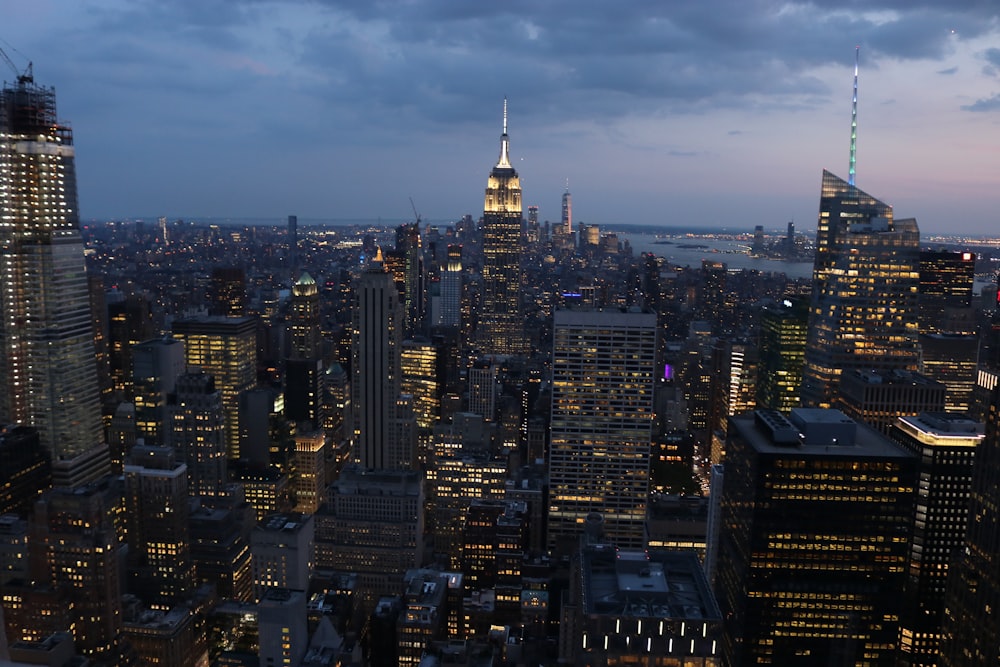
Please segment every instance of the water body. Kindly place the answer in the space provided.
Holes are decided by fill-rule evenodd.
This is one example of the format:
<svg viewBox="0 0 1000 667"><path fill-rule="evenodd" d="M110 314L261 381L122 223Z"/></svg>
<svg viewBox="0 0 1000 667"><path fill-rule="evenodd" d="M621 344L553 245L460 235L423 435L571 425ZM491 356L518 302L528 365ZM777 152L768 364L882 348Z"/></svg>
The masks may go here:
<svg viewBox="0 0 1000 667"><path fill-rule="evenodd" d="M665 258L670 264L695 268L700 268L702 260L722 262L730 269L753 269L763 272L783 272L790 278L812 278L813 264L812 260L799 262L764 258L752 257L747 254L747 242L726 239L673 237L666 239L671 243L659 243L655 234L618 232L619 238L628 239L636 256L648 252Z"/></svg>

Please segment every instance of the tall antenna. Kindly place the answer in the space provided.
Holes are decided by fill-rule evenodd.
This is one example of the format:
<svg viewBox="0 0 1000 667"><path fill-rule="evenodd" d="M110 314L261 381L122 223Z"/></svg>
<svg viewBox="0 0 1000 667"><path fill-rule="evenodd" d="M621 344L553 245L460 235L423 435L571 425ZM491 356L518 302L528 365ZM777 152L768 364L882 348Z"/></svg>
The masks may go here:
<svg viewBox="0 0 1000 667"><path fill-rule="evenodd" d="M505 95L504 99L503 112L503 133L501 139L501 146L500 157L496 166L499 168L510 168L511 166L509 159L509 139L507 133L507 99Z"/></svg>
<svg viewBox="0 0 1000 667"><path fill-rule="evenodd" d="M856 174L856 150L857 128L858 77L859 65L859 54L860 46L856 46L856 54L853 87L852 112L850 155L850 160L848 178L848 184L854 187Z"/></svg>

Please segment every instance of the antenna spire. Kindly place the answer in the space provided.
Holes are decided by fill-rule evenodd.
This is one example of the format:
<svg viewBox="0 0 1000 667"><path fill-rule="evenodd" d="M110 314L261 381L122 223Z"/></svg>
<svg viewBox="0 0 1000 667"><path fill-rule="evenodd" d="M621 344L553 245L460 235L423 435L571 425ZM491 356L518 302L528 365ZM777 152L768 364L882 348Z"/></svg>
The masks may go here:
<svg viewBox="0 0 1000 667"><path fill-rule="evenodd" d="M848 181L849 185L854 186L856 174L856 150L857 128L858 77L859 67L859 56L860 46L856 46L856 52L853 87L852 110L851 135L850 154Z"/></svg>
<svg viewBox="0 0 1000 667"><path fill-rule="evenodd" d="M499 159L496 166L499 168L510 168L511 166L509 159L509 140L507 132L507 97L504 98L503 115L503 131L501 139L501 150Z"/></svg>

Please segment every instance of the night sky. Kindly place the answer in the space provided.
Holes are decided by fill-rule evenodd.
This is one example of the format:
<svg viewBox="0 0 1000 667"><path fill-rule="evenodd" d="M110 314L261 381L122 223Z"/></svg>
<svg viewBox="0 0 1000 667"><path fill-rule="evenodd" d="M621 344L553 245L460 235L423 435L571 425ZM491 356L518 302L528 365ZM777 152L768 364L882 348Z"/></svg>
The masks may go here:
<svg viewBox="0 0 1000 667"><path fill-rule="evenodd" d="M1000 7L995 0L790 0L535 0L317 1L159 0L0 0L0 45L20 68L33 60L36 82L56 87L60 116L74 126L82 217L113 219L148 216L282 219L293 212L303 219L411 218L410 196L425 220L453 220L466 213L481 215L486 177L498 157L503 98L508 97L512 161L521 174L525 204L539 205L541 219L558 220L561 195L568 178L577 222L781 228L791 219L802 232L815 228L822 168L847 178L855 45L861 46L857 185L894 206L897 217L916 217L923 232L1000 233ZM16 74L0 61L0 77L11 81Z"/></svg>

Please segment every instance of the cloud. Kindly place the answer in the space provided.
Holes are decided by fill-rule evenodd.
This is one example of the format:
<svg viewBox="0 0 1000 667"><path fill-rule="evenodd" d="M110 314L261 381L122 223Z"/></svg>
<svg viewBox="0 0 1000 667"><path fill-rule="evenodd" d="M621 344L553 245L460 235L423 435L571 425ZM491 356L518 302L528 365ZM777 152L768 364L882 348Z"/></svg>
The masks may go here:
<svg viewBox="0 0 1000 667"><path fill-rule="evenodd" d="M452 211L454 192L481 193L480 174L459 183L455 165L494 160L502 96L509 96L511 133L528 188L538 192L543 160L563 177L567 165L597 161L597 148L613 152L616 171L657 174L656 187L679 180L660 176L679 160L656 162L657 157L684 157L685 174L701 179L700 160L717 170L743 154L782 153L787 136L800 137L796 150L824 151L822 124L848 101L854 45L861 45L865 106L870 109L899 99L909 119L918 105L909 105L907 76L924 81L927 73L973 73L977 65L1000 69L1000 49L991 48L1000 32L994 0L704 0L697 2L567 0L483 2L448 0L81 0L71 3L15 3L4 17L19 50L34 59L38 82L59 87L60 112L75 123L80 160L84 208L103 196L102 210L135 210L135 202L182 200L189 211L226 213L225 192L241 207L265 209L269 200L322 200L315 208L347 206L365 208L391 188L421 192L426 183L439 180L444 210ZM880 69L894 77L885 90L867 84ZM995 102L991 97L962 108L979 112ZM942 88L960 78L937 79ZM980 49L976 66L966 56ZM743 133L742 140L712 144Z"/></svg>
<svg viewBox="0 0 1000 667"><path fill-rule="evenodd" d="M965 111L976 112L983 112L1000 111L1000 94L995 94L988 98L980 99L971 104L961 106L961 109Z"/></svg>

